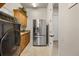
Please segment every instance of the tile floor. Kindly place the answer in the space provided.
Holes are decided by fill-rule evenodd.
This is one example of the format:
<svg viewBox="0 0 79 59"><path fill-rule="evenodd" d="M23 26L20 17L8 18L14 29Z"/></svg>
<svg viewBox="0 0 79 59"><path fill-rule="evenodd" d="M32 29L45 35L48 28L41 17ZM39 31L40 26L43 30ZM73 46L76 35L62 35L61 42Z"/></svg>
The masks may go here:
<svg viewBox="0 0 79 59"><path fill-rule="evenodd" d="M53 56L57 56L58 54L58 41L57 40L53 42L53 50L52 54Z"/></svg>
<svg viewBox="0 0 79 59"><path fill-rule="evenodd" d="M51 48L48 46L39 47L37 46L33 46L29 47L29 45L27 46L21 54L20 56L57 56L58 54L58 41L54 41L53 45L54 43L53 48L49 49ZM49 53L51 52L52 54ZM51 51L51 50L52 50L53 51Z"/></svg>

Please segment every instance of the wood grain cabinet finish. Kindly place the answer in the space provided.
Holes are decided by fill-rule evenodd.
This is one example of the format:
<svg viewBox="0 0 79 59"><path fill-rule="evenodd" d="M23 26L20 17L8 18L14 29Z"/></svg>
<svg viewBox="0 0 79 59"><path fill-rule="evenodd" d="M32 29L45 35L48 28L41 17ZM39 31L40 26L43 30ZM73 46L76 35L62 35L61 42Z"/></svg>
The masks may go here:
<svg viewBox="0 0 79 59"><path fill-rule="evenodd" d="M14 10L14 15L17 19L17 20L21 25L21 27L27 27L27 16L23 14L23 12L22 11L18 9L14 9L13 12Z"/></svg>
<svg viewBox="0 0 79 59"><path fill-rule="evenodd" d="M5 3L0 3L0 8L2 8L3 7Z"/></svg>
<svg viewBox="0 0 79 59"><path fill-rule="evenodd" d="M25 33L21 35L21 40L20 45L21 51L29 44L30 40L30 32L27 33L26 31Z"/></svg>

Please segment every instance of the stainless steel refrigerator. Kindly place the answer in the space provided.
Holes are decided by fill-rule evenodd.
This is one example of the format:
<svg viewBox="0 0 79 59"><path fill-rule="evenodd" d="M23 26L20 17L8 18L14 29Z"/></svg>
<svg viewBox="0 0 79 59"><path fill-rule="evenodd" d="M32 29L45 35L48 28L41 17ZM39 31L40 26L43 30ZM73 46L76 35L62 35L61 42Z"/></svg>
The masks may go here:
<svg viewBox="0 0 79 59"><path fill-rule="evenodd" d="M34 19L33 22L33 46L47 46L48 44L48 25L46 25L46 20L40 19Z"/></svg>

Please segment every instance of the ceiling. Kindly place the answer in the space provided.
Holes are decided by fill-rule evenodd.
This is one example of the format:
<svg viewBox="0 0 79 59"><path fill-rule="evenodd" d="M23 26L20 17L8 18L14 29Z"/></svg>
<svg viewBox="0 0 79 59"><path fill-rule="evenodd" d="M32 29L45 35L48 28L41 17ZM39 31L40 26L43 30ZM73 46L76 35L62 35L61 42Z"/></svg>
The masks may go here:
<svg viewBox="0 0 79 59"><path fill-rule="evenodd" d="M33 8L32 3L22 3L22 7L23 6L26 8ZM47 3L40 3L38 4L37 5L38 8L43 8L47 7Z"/></svg>
<svg viewBox="0 0 79 59"><path fill-rule="evenodd" d="M25 8L33 8L32 3L21 3L21 5ZM38 3L37 6L37 8L46 8L48 4L49 3ZM56 8L58 8L58 4L57 3L53 3L53 7Z"/></svg>

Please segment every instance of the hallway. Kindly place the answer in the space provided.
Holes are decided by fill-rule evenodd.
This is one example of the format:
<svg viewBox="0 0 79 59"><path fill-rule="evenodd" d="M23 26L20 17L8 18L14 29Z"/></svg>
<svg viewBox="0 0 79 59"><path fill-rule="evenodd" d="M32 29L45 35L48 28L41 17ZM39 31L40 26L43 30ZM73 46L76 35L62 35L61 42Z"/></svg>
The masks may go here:
<svg viewBox="0 0 79 59"><path fill-rule="evenodd" d="M79 4L77 3L10 3L12 4L8 3L5 3L0 10L0 40L1 38L0 42L1 46L0 48L3 49L0 51L1 56L6 55L12 55L10 56L14 55L27 56L59 56L57 55L62 56L79 56L79 46L78 48L79 44ZM6 33L9 33L7 34L6 35L5 37L5 32ZM36 8L35 6L36 4ZM8 32L9 31L11 32ZM14 51L16 52L13 52Z"/></svg>
<svg viewBox="0 0 79 59"><path fill-rule="evenodd" d="M43 46L43 47L39 47L39 46L32 46L32 47L29 47L29 44L28 47L25 48L24 51L21 53L21 56L51 56L52 55L52 56L57 56L58 55L58 42L56 41L53 44L54 44L53 48L50 48L49 46ZM50 54L52 54L50 55Z"/></svg>

